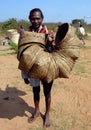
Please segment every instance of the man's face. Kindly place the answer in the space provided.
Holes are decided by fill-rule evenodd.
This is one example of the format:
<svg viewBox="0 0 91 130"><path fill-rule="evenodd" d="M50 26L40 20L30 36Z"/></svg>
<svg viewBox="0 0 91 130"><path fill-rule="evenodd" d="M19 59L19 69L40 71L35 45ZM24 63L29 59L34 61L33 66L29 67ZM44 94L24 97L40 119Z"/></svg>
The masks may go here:
<svg viewBox="0 0 91 130"><path fill-rule="evenodd" d="M33 12L31 16L30 21L32 24L32 25L36 31L38 28L39 28L42 23L43 20L41 16L41 13L37 11Z"/></svg>

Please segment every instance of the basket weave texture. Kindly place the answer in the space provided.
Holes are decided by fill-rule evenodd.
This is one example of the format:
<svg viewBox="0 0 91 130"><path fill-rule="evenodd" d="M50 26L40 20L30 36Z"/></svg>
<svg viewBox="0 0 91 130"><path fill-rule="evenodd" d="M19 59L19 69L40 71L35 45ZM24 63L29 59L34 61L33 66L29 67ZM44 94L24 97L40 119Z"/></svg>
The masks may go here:
<svg viewBox="0 0 91 130"><path fill-rule="evenodd" d="M25 31L22 37L19 41L18 48L18 52L17 57L19 61L19 69L20 69L26 72L29 76L29 77L42 79L48 82L49 82L59 77L64 78L68 78L77 59L79 58L80 52L79 46L80 42L75 33L75 31L74 27L73 27L67 23L65 23L60 26L59 27L57 32L55 36L55 42L54 40L55 45L55 49L51 53L46 50L45 35L45 34L30 32Z"/></svg>

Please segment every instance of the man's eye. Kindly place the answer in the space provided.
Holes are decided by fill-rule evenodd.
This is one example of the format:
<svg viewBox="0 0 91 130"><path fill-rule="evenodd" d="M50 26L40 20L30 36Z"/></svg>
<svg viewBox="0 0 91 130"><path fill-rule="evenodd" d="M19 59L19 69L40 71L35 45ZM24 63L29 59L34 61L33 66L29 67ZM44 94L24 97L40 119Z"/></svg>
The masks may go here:
<svg viewBox="0 0 91 130"><path fill-rule="evenodd" d="M39 20L41 18L31 18L31 20Z"/></svg>

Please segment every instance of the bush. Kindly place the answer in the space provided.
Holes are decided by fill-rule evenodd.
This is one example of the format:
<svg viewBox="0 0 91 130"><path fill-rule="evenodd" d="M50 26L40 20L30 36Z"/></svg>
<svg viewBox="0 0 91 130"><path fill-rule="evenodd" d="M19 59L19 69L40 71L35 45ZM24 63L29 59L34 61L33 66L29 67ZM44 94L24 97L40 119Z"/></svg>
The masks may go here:
<svg viewBox="0 0 91 130"><path fill-rule="evenodd" d="M18 51L18 45L14 43L12 43L10 44L11 48L11 49L15 50L16 54Z"/></svg>

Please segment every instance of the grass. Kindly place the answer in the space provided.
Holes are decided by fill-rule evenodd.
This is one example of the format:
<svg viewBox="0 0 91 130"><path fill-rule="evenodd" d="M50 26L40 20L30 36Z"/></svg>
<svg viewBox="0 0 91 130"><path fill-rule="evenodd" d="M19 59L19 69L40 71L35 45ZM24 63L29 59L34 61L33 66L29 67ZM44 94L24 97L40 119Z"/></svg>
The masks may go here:
<svg viewBox="0 0 91 130"><path fill-rule="evenodd" d="M7 56L7 54L3 52L0 52L0 56Z"/></svg>
<svg viewBox="0 0 91 130"><path fill-rule="evenodd" d="M85 46L81 44L80 45L80 49L91 49L91 46Z"/></svg>
<svg viewBox="0 0 91 130"><path fill-rule="evenodd" d="M10 43L11 49L15 50L16 54L18 51L18 45L14 43L12 43L11 45Z"/></svg>
<svg viewBox="0 0 91 130"><path fill-rule="evenodd" d="M86 68L84 64L82 64L78 63L78 65L77 63L74 69L76 69L73 71L76 71L74 72L78 74L82 73L86 73Z"/></svg>
<svg viewBox="0 0 91 130"><path fill-rule="evenodd" d="M90 64L91 62L90 60L88 65L87 61L86 63L86 61L84 62L77 62L74 67L73 69L73 73L76 75L79 75L83 77L88 77L89 78L90 77L91 79L91 73L89 65Z"/></svg>
<svg viewBox="0 0 91 130"><path fill-rule="evenodd" d="M17 52L14 49L12 50L12 49L10 45L7 45L7 46L3 46L3 48L0 50L0 56L8 56L9 55L15 54ZM14 51L13 50L14 50Z"/></svg>

